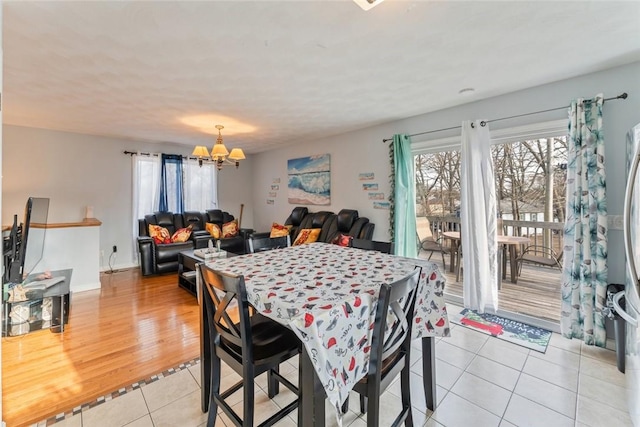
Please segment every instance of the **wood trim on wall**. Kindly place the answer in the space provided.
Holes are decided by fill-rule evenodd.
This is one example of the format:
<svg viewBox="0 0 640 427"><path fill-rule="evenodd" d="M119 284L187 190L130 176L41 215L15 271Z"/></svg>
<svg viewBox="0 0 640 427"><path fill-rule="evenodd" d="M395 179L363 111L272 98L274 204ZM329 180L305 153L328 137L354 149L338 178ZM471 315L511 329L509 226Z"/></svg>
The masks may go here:
<svg viewBox="0 0 640 427"><path fill-rule="evenodd" d="M57 223L49 223L45 224L37 223L31 223L30 226L36 228L59 228L82 227L99 226L103 223L99 220L94 218L86 218L79 222Z"/></svg>

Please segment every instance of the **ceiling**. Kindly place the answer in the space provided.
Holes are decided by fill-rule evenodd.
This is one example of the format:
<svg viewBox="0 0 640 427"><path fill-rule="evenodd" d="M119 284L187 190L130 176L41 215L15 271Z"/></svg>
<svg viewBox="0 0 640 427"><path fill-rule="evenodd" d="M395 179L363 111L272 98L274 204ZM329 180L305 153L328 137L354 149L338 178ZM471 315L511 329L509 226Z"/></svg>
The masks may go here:
<svg viewBox="0 0 640 427"><path fill-rule="evenodd" d="M8 124L133 139L194 145L213 145L216 124L223 124L225 144L255 153L296 142L330 136L640 60L640 2L440 1L411 1L387 0L366 13L351 1L262 1L84 2L48 1L3 1L4 123ZM460 95L463 88L476 88L471 95Z"/></svg>

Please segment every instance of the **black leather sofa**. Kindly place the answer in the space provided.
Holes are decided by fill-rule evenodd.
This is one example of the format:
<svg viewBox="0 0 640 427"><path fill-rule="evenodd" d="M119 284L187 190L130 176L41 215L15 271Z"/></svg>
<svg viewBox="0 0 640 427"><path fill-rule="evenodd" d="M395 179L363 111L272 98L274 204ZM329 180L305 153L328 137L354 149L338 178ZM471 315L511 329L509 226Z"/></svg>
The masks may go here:
<svg viewBox="0 0 640 427"><path fill-rule="evenodd" d="M358 239L371 240L372 238L375 225L369 221L369 219L365 217L359 217L358 210L342 209L338 214L334 215L328 220L329 224L325 238L321 241L332 242L338 235L347 235Z"/></svg>
<svg viewBox="0 0 640 427"><path fill-rule="evenodd" d="M304 207L295 207L283 224L292 226L290 231L291 241L294 242L301 229L316 228L320 228L321 230L318 241L328 243L332 242L334 238L340 234L348 235L360 239L371 240L373 236L373 232L375 228L375 224L371 223L367 217L359 217L358 210L347 209L343 209L337 214L327 211L323 211L312 213L308 212L308 208Z"/></svg>
<svg viewBox="0 0 640 427"><path fill-rule="evenodd" d="M193 211L176 214L169 212L157 212L147 215L138 221L139 225L138 247L140 255L140 266L143 276L178 271L178 254L182 251L207 247L210 240L215 241L206 230L206 222L217 224L222 230L222 224L235 220L234 216L226 212L217 209L207 211L203 213ZM188 241L180 243L156 244L149 235L149 224L162 226L168 230L170 234L183 227L192 226L192 232ZM245 254L245 234L241 231L237 236L219 239L221 249L232 253Z"/></svg>

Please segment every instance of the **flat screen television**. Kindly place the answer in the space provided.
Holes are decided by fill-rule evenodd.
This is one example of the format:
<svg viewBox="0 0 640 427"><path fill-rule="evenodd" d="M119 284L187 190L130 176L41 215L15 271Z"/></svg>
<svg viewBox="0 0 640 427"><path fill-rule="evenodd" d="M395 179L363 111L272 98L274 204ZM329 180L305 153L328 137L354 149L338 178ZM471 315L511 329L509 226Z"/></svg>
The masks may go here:
<svg viewBox="0 0 640 427"><path fill-rule="evenodd" d="M32 273L42 258L44 247L49 205L49 198L29 197L25 207L24 220L19 226L17 223L17 215L14 216L14 222L8 240L4 245L5 272L4 279L5 283L21 283L26 276Z"/></svg>

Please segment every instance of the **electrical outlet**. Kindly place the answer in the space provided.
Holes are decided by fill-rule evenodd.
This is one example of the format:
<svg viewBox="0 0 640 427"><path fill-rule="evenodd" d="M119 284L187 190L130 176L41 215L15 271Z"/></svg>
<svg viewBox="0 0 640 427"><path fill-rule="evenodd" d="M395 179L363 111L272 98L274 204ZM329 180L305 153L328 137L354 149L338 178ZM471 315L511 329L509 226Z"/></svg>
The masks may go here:
<svg viewBox="0 0 640 427"><path fill-rule="evenodd" d="M113 250L112 250L115 254L117 251L117 246L115 245L113 245Z"/></svg>

